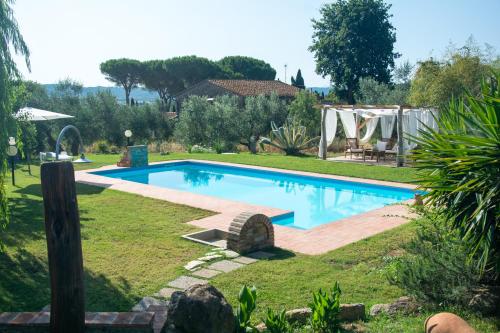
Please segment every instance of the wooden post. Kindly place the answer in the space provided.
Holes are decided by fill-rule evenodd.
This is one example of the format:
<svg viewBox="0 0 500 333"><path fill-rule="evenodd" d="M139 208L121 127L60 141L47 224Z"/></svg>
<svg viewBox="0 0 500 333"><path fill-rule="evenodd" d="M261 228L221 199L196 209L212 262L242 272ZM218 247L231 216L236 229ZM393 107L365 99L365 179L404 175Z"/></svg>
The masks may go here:
<svg viewBox="0 0 500 333"><path fill-rule="evenodd" d="M398 110L397 122L398 144L397 165L397 167L402 167L404 164L404 151L403 130L403 107L399 105Z"/></svg>
<svg viewBox="0 0 500 333"><path fill-rule="evenodd" d="M83 264L79 217L73 166L71 162L54 162L41 164L41 178L45 215L45 226L47 241L49 270L51 289L51 304L50 333L83 333L85 326L84 291L83 282Z"/></svg>
<svg viewBox="0 0 500 333"><path fill-rule="evenodd" d="M326 119L327 109L323 107L321 115L321 126L320 153L320 157L322 160L326 160L327 154L327 150L328 146L326 138Z"/></svg>

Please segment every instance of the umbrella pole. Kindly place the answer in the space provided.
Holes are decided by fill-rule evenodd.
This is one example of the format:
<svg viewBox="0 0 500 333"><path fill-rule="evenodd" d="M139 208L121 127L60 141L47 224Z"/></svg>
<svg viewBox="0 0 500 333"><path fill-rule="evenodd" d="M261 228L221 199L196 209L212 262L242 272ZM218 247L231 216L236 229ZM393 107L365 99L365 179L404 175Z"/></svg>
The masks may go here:
<svg viewBox="0 0 500 333"><path fill-rule="evenodd" d="M30 153L28 149L26 152L25 150L26 160L27 160L28 172L30 176L32 175L30 165Z"/></svg>

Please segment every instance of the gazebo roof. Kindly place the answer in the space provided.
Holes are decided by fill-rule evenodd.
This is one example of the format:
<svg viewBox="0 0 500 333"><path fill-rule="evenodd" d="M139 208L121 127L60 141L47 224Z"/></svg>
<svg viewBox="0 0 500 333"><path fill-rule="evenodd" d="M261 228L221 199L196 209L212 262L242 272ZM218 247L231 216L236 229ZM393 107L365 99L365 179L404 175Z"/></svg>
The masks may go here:
<svg viewBox="0 0 500 333"><path fill-rule="evenodd" d="M366 117L371 117L392 116L397 115L400 108L401 108L404 114L411 111L417 111L431 110L436 111L436 109L431 107L427 107L421 108L413 106L407 105L374 105L356 104L352 105L340 104L323 104L320 106L324 109L334 110L342 112L352 112L356 113L361 114Z"/></svg>

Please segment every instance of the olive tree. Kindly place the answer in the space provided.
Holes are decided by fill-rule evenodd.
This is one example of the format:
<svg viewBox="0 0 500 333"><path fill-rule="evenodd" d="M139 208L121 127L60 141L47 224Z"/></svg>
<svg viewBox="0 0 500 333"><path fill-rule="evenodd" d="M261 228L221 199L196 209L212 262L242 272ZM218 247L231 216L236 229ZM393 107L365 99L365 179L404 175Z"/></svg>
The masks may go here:
<svg viewBox="0 0 500 333"><path fill-rule="evenodd" d="M281 101L277 95L273 93L269 96L261 95L253 97L247 97L245 100L245 104L244 109L238 112L235 116L238 120L236 124L237 130L241 144L247 146L251 153L257 153L257 144L261 136L266 135L271 131L271 124L274 120L275 123L281 124L287 119L287 112L285 104Z"/></svg>

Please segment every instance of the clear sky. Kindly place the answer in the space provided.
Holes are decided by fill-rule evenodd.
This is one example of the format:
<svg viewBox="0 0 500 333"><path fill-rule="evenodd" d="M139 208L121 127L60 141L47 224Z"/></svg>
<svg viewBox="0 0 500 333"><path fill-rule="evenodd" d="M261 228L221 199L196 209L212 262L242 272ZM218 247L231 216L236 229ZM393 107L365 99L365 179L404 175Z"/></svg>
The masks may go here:
<svg viewBox="0 0 500 333"><path fill-rule="evenodd" d="M328 86L329 80L316 74L313 55L307 50L311 43L312 28L310 19L318 17L320 6L327 1L315 0L96 0L17 0L14 9L22 33L31 51L32 72L28 73L22 65L25 78L44 83L53 83L68 77L80 81L86 85L111 85L99 71L99 64L107 59L126 57L140 60L161 59L184 55L197 55L216 60L228 55L245 55L262 59L270 63L278 72L277 77L284 81L284 65L288 64L287 81L300 67L307 86ZM472 34L479 43L488 43L500 52L500 0L391 0L392 23L397 29L396 51L403 55L399 61L408 60L413 63L431 56L441 57L450 41L460 46Z"/></svg>

